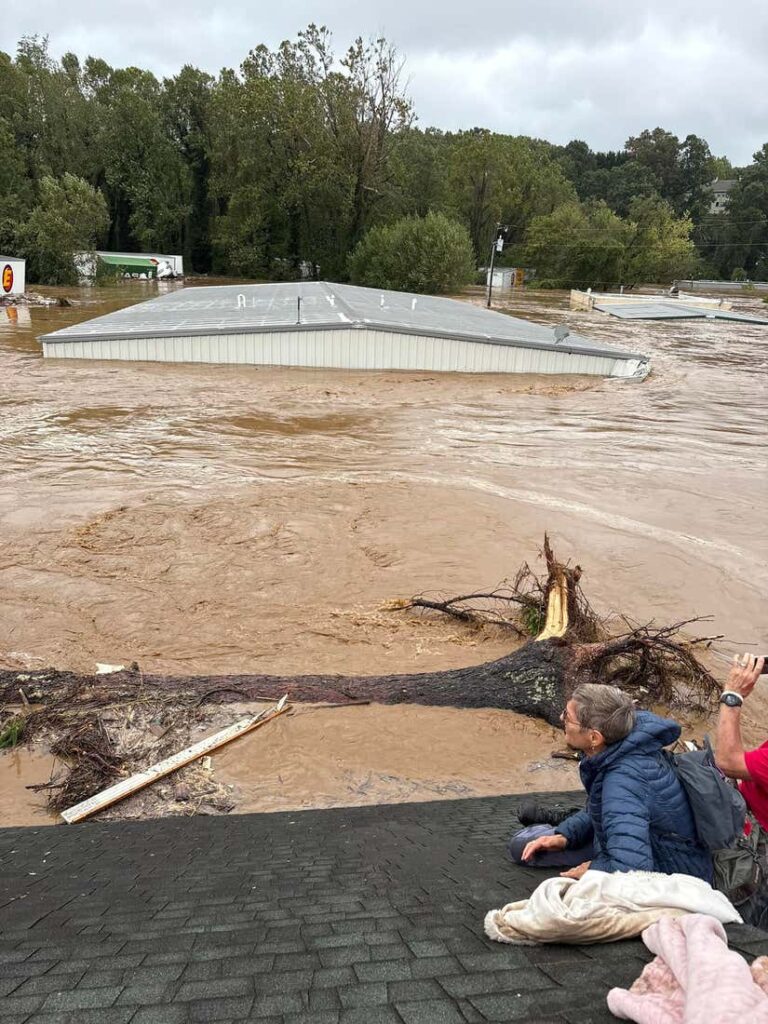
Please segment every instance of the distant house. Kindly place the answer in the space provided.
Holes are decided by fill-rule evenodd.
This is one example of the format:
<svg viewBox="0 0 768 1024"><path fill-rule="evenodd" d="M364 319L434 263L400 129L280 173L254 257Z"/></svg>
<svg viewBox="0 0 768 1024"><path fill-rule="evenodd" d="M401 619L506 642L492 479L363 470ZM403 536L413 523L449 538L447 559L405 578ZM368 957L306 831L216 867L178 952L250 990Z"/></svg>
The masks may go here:
<svg viewBox="0 0 768 1024"><path fill-rule="evenodd" d="M707 187L711 194L711 201L709 211L712 214L718 214L724 212L726 208L731 190L737 185L737 179L716 179Z"/></svg>

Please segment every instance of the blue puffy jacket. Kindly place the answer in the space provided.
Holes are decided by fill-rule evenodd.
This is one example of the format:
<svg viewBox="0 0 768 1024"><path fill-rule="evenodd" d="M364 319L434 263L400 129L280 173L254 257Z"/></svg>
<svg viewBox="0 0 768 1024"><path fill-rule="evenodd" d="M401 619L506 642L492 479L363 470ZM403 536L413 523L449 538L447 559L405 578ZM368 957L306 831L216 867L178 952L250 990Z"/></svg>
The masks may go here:
<svg viewBox="0 0 768 1024"><path fill-rule="evenodd" d="M610 745L596 756L582 759L580 775L588 796L586 809L564 820L555 830L567 838L569 847L578 847L592 840L594 849L592 867L606 872L637 870L688 874L711 882L712 864L710 852L698 843L689 802L681 784L662 752L662 748L675 742L682 730L677 723L645 711L639 711L633 731L622 740Z"/></svg>

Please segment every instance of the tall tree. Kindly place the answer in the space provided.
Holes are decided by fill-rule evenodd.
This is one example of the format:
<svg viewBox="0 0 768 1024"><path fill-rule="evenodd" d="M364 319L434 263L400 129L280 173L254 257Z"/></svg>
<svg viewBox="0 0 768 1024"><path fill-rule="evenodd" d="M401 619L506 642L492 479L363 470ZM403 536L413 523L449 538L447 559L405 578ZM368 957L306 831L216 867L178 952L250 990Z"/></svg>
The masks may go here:
<svg viewBox="0 0 768 1024"><path fill-rule="evenodd" d="M179 74L163 82L163 114L167 132L186 168L190 181L187 210L183 235L184 255L196 272L208 272L211 267L210 225L211 205L209 190L212 104L215 81L210 75L186 64Z"/></svg>
<svg viewBox="0 0 768 1024"><path fill-rule="evenodd" d="M92 250L107 229L107 208L103 195L82 179L66 172L59 180L47 175L40 183L40 198L26 223L18 231L18 243L21 253L28 259L30 280L50 284L73 284L77 279L74 257L76 252Z"/></svg>
<svg viewBox="0 0 768 1024"><path fill-rule="evenodd" d="M627 222L626 250L622 266L622 283L630 285L653 282L666 283L675 279L693 276L697 263L696 251L691 238L693 224L690 218L677 218L669 204L657 197L641 197L633 200L629 206Z"/></svg>
<svg viewBox="0 0 768 1024"><path fill-rule="evenodd" d="M136 68L114 69L99 65L87 65L86 70L93 89L93 101L98 113L98 143L103 163L104 188L109 202L111 219L109 243L115 249L153 248L173 252L184 251L184 229L191 204L191 175L167 130L163 115L163 89L153 74Z"/></svg>
<svg viewBox="0 0 768 1024"><path fill-rule="evenodd" d="M707 187L716 178L715 162L707 142L694 134L689 134L680 145L679 156L680 178L680 195L674 210L679 214L687 212L695 222L700 221L708 212L711 200L711 193Z"/></svg>
<svg viewBox="0 0 768 1024"><path fill-rule="evenodd" d="M437 128L422 129L412 127L403 131L393 155L393 189L382 201L378 214L385 217L411 214L422 217L431 211L449 210L451 203L448 175L451 137Z"/></svg>
<svg viewBox="0 0 768 1024"><path fill-rule="evenodd" d="M628 154L636 163L648 169L655 176L659 193L672 207L678 216L689 212L696 222L706 215L709 205L706 188L715 176L715 164L707 142L695 134L689 134L682 142L672 133L658 127L651 131L645 129L639 136L628 139L625 147Z"/></svg>
<svg viewBox="0 0 768 1024"><path fill-rule="evenodd" d="M631 159L652 171L659 184L659 190L662 197L675 205L680 197L682 189L679 161L680 142L676 135L659 127L652 130L645 129L638 136L629 138L624 146Z"/></svg>
<svg viewBox="0 0 768 1024"><path fill-rule="evenodd" d="M525 236L524 257L526 265L535 268L539 282L545 287L607 288L622 282L627 240L627 226L602 200L583 204L573 201L559 206L550 214L534 218Z"/></svg>
<svg viewBox="0 0 768 1024"><path fill-rule="evenodd" d="M521 241L532 218L550 213L562 204L575 200L575 193L547 144L527 138L498 135L484 129L474 129L451 137L449 182L451 207L457 216L467 225L477 258L481 261L486 257L497 226L502 224L507 230L507 240L514 244Z"/></svg>
<svg viewBox="0 0 768 1024"><path fill-rule="evenodd" d="M584 174L580 181L579 196L582 200L603 200L615 212L625 217L633 200L638 197L660 197L658 180L653 172L647 167L631 159L610 167L601 167Z"/></svg>
<svg viewBox="0 0 768 1024"><path fill-rule="evenodd" d="M736 269L744 270L745 277L754 280L768 280L768 142L754 156L754 162L743 170L737 184L730 193L726 216L727 225L717 261L721 274L731 277Z"/></svg>
<svg viewBox="0 0 768 1024"><path fill-rule="evenodd" d="M337 63L328 29L310 25L294 43L284 42L274 54L262 45L251 52L239 71L223 74L215 101L217 129L213 138L212 189L217 204L216 243L221 259L235 258L240 267L272 274L320 263L326 276L342 276L346 271L346 254L396 194L396 150L412 119L412 109L400 83L401 64L394 48L382 38L366 44L359 38ZM252 212L243 220L246 204Z"/></svg>

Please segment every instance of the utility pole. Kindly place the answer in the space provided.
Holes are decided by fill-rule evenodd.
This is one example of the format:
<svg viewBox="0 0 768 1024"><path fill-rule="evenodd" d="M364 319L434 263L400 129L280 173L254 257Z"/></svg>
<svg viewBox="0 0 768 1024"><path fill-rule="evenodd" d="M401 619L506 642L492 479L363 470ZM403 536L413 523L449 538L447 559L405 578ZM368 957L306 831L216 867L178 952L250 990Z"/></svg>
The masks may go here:
<svg viewBox="0 0 768 1024"><path fill-rule="evenodd" d="M487 299L486 304L487 308L491 307L494 268L496 252L500 253L503 251L504 241L503 235L506 229L497 224L496 232L496 236L492 242L489 273L487 287Z"/></svg>

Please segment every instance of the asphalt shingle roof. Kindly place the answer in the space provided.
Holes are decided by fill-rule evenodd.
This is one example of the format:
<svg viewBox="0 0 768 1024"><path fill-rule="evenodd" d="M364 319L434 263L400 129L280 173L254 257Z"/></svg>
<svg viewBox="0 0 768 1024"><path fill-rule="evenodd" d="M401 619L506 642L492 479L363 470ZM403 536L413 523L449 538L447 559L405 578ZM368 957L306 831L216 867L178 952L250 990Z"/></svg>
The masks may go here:
<svg viewBox="0 0 768 1024"><path fill-rule="evenodd" d="M349 809L0 830L0 1024L177 1024L208 1021L253 1021L262 1024L463 1024L486 1021L522 1021L531 1024L597 1024L614 1019L605 1007L608 988L632 983L649 957L639 940L592 947L515 947L493 943L482 934L484 912L530 893L545 873L514 866L505 859L504 842L516 823L517 796ZM749 957L768 952L768 935L746 926L730 926L729 941Z"/></svg>

